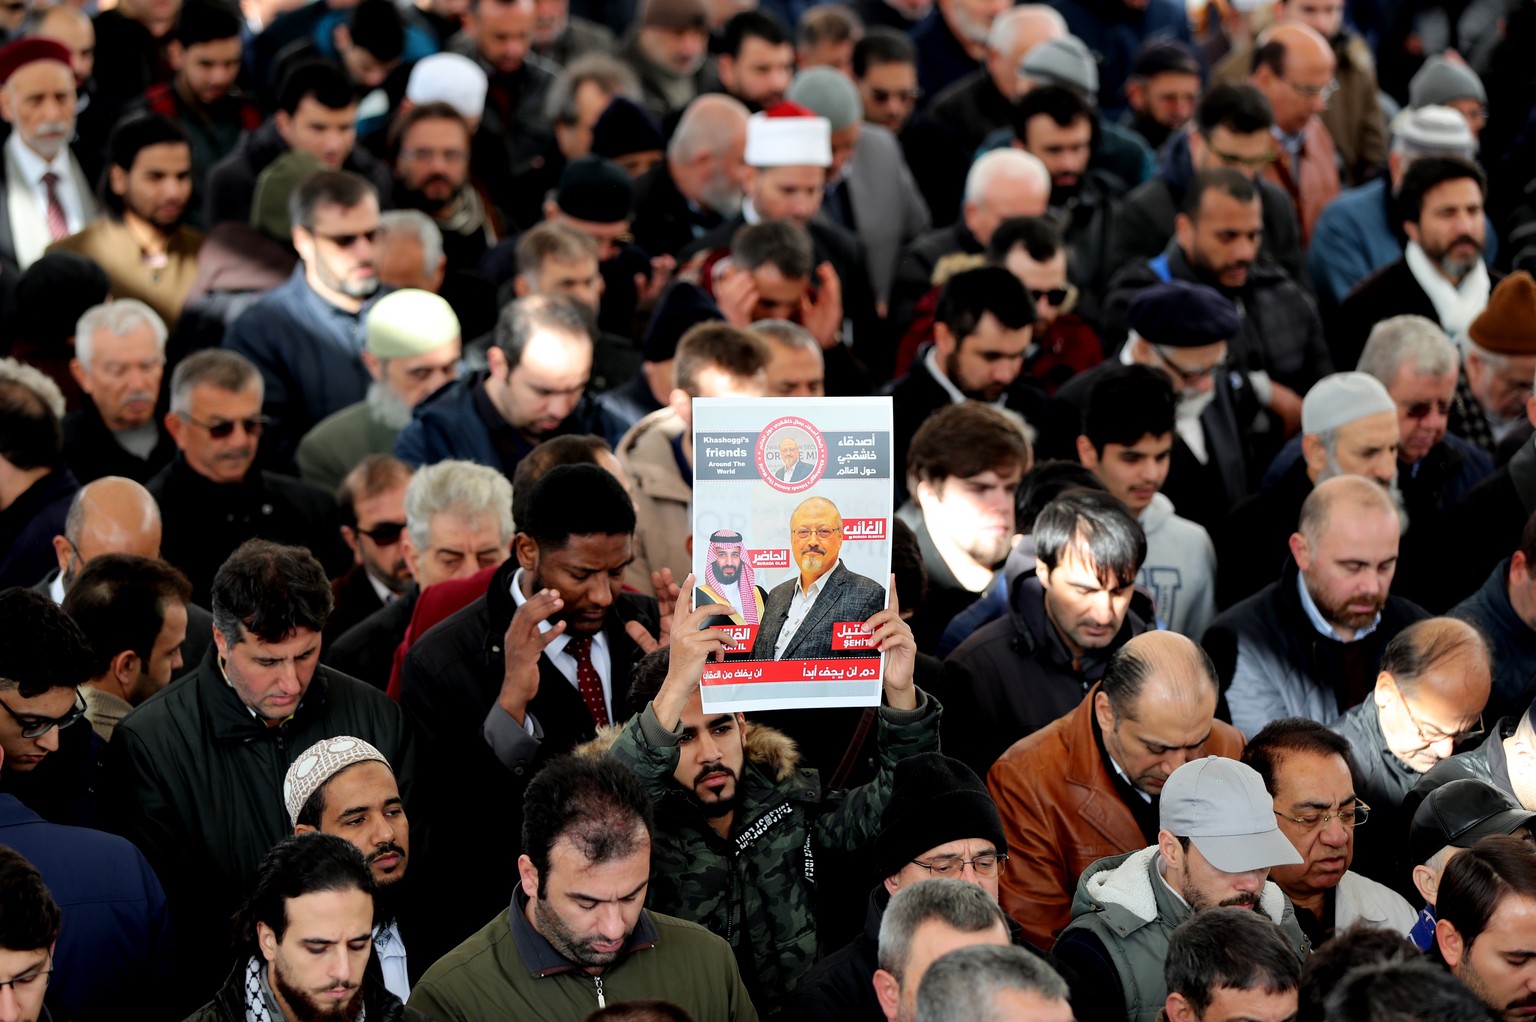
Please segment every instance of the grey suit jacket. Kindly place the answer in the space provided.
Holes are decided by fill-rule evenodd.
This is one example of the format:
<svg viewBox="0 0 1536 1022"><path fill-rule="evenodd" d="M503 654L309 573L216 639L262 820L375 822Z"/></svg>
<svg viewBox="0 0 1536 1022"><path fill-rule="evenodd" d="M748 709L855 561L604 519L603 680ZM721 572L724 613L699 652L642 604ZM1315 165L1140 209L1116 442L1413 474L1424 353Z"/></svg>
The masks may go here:
<svg viewBox="0 0 1536 1022"><path fill-rule="evenodd" d="M878 650L834 651L831 647L832 625L838 621L864 621L886 606L887 599L885 589L873 580L851 572L840 559L813 605L785 649L782 659L844 658L878 656ZM786 620L798 582L798 575L779 584L769 593L764 610L764 620L754 642L752 659L775 659L774 650Z"/></svg>
<svg viewBox="0 0 1536 1022"><path fill-rule="evenodd" d="M848 167L847 184L856 232L864 248L869 276L877 299L887 302L900 255L917 236L929 230L931 223L930 212L909 169L896 136L883 127L865 122Z"/></svg>

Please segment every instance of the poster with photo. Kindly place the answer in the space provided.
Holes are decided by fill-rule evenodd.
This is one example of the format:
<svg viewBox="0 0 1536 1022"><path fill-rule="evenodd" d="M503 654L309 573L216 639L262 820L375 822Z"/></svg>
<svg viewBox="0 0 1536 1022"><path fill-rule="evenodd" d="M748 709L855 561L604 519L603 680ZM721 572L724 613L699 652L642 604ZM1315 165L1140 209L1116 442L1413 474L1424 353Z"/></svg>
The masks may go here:
<svg viewBox="0 0 1536 1022"><path fill-rule="evenodd" d="M891 561L890 525L893 507L892 411L890 398L802 399L695 399L694 404L693 607L713 602L729 607L708 624L729 629L742 648L707 666L700 686L705 713L880 704L883 658L861 626L886 605Z"/></svg>

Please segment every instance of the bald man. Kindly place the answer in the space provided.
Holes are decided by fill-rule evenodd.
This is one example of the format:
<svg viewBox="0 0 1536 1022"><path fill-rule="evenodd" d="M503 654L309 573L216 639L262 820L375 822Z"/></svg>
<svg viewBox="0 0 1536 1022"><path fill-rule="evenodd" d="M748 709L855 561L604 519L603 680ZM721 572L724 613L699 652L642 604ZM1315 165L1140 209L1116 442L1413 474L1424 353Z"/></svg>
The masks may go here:
<svg viewBox="0 0 1536 1022"><path fill-rule="evenodd" d="M86 564L102 554L121 553L159 559L162 534L161 514L155 500L141 484L125 477L107 476L87 484L77 492L68 510L64 534L52 538L58 567L31 588L49 596L55 604L61 604L71 584ZM207 610L195 604L187 603L186 639L182 645L182 664L173 670L172 679L197 668L212 642L212 618Z"/></svg>
<svg viewBox="0 0 1536 1022"><path fill-rule="evenodd" d="M823 497L810 497L797 506L790 518L788 543L799 572L771 589L765 603L762 626L751 649L753 659L806 659L856 657L878 655L874 650L833 650L831 642L835 624L864 621L886 606L886 589L873 580L849 570L839 557L843 541L842 514L834 503Z"/></svg>
<svg viewBox="0 0 1536 1022"><path fill-rule="evenodd" d="M1287 191L1297 209L1301 223L1303 245L1309 241L1314 224L1324 208L1341 192L1336 148L1321 118L1337 88L1337 61L1330 43L1315 30L1299 22L1280 22L1259 37L1252 82L1268 99L1274 112L1275 160L1264 168L1264 176Z"/></svg>
<svg viewBox="0 0 1536 1022"><path fill-rule="evenodd" d="M748 111L737 99L720 94L700 95L687 106L668 145L665 159L637 181L636 214L632 228L636 244L654 255L675 254L736 213L741 203Z"/></svg>
<svg viewBox="0 0 1536 1022"><path fill-rule="evenodd" d="M1291 556L1279 579L1221 614L1202 637L1224 683L1232 722L1250 737L1270 721L1285 717L1306 717L1325 725L1365 699L1376 683L1385 647L1403 628L1428 616L1422 608L1389 592L1397 564L1401 526L1397 507L1386 489L1373 479L1344 474L1318 483L1303 503L1298 528L1289 541Z"/></svg>
<svg viewBox="0 0 1536 1022"><path fill-rule="evenodd" d="M1150 631L1131 638L1114 654L1102 679L1072 712L1014 744L995 764L988 775L988 787L1002 817L1010 861L1001 881L1001 903L1035 946L1045 949L1072 918L1073 890L1080 875L1097 860L1156 845L1160 826L1158 801L1167 778L1184 763L1211 755L1236 758L1243 748L1243 737L1230 725L1215 719L1218 698L1217 677L1208 658L1191 640L1174 632Z"/></svg>

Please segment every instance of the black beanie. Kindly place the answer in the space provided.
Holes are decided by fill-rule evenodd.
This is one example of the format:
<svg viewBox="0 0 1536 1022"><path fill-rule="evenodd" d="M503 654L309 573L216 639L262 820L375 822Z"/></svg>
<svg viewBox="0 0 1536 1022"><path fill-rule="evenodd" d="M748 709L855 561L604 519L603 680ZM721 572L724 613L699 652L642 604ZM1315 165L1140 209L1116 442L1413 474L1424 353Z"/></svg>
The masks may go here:
<svg viewBox="0 0 1536 1022"><path fill-rule="evenodd" d="M569 163L561 174L554 199L560 211L573 218L599 224L614 223L630 219L634 214L635 186L628 173L611 161L595 156L586 156Z"/></svg>
<svg viewBox="0 0 1536 1022"><path fill-rule="evenodd" d="M898 873L904 865L931 848L956 840L975 838L990 840L999 854L1008 852L1000 815L981 779L964 763L935 752L925 753L900 761L895 770L891 793L881 817L881 828L873 849L877 877L884 878Z"/></svg>

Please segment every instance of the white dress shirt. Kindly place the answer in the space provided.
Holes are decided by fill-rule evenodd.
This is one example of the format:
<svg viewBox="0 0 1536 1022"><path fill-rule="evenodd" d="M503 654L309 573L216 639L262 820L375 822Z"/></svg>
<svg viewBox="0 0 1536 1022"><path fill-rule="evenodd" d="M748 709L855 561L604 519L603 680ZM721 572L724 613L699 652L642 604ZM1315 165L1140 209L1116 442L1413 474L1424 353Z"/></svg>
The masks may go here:
<svg viewBox="0 0 1536 1022"><path fill-rule="evenodd" d="M807 590L802 587L797 576L793 596L785 620L775 644L774 659L782 658L784 652L805 619L830 576L830 570L817 579Z"/></svg>

